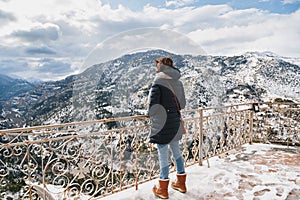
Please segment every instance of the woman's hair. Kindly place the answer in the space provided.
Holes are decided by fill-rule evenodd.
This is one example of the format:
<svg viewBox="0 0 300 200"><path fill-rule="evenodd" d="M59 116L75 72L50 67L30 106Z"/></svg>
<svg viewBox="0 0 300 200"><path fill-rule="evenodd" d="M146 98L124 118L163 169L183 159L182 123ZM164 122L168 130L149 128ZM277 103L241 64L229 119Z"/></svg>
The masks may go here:
<svg viewBox="0 0 300 200"><path fill-rule="evenodd" d="M156 63L163 63L161 64L166 65L170 67L174 68L173 63L173 61L171 57L164 57L162 58L156 59Z"/></svg>

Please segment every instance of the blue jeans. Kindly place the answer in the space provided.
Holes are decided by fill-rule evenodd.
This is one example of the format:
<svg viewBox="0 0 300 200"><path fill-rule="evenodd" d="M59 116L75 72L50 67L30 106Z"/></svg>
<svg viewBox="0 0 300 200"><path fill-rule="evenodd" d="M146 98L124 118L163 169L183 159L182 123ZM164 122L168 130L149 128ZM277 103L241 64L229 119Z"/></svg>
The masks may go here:
<svg viewBox="0 0 300 200"><path fill-rule="evenodd" d="M168 144L157 144L159 157L160 169L160 179L168 179L169 177L169 162L168 147L169 145L172 152L173 157L176 163L177 174L183 174L185 173L184 162L181 152L179 144L179 141L175 141Z"/></svg>

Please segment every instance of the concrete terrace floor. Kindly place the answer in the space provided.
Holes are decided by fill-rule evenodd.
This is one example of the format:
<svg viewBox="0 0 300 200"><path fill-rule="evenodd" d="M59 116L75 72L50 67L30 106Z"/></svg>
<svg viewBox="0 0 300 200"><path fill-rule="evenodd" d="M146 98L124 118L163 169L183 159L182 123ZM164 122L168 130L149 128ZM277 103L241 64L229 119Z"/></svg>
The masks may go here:
<svg viewBox="0 0 300 200"><path fill-rule="evenodd" d="M247 144L233 151L228 155L220 157L216 157L209 159L210 168L205 160L202 166L194 165L186 168L187 174L187 193L183 194L176 191L169 187L169 200L220 200L225 199L236 200L261 200L300 200L300 147L290 147L268 144L255 144L251 145ZM153 180L140 185L138 190L131 188L100 199L103 200L148 200L157 199L152 193L153 184L157 184L157 180ZM175 173L170 174L170 181L175 180Z"/></svg>

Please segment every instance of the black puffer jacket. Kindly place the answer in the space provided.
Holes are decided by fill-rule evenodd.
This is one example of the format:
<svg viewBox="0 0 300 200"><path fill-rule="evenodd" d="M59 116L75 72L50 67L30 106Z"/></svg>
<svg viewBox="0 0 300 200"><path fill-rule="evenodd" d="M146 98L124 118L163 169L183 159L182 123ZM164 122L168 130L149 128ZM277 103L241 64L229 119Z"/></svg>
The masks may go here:
<svg viewBox="0 0 300 200"><path fill-rule="evenodd" d="M150 142L154 143L163 144L167 144L173 141L180 140L182 136L182 131L180 114L179 110L180 109L184 108L186 103L183 85L179 79L181 75L179 70L177 69L166 66L162 66L160 72L156 74L156 76L151 88L150 93L149 114L152 124L150 136ZM178 108L176 101L173 94L172 90L174 91L180 108Z"/></svg>

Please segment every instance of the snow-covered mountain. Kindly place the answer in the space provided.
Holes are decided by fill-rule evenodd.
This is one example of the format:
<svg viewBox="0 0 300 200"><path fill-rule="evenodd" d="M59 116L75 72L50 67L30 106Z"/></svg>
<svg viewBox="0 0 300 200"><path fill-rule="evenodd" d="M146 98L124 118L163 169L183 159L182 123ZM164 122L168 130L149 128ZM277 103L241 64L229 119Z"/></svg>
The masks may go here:
<svg viewBox="0 0 300 200"><path fill-rule="evenodd" d="M10 98L33 89L36 84L31 83L27 81L20 79L13 78L2 74L0 74L0 104L10 99Z"/></svg>
<svg viewBox="0 0 300 200"><path fill-rule="evenodd" d="M1 115L0 128L7 128L48 124L97 119L141 114L145 114L147 103L148 92L155 75L154 59L164 56L172 56L176 65L182 72L182 80L184 84L188 102L187 109L196 109L200 107L207 107L228 104L258 101L272 101L278 98L289 101L300 102L300 59L280 57L270 52L259 53L255 52L250 52L243 55L229 57L223 56L206 56L176 55L160 50L151 50L151 51L129 54L107 62L94 65L87 69L83 73L68 77L63 80L44 83L28 92L15 96L4 103Z"/></svg>
<svg viewBox="0 0 300 200"><path fill-rule="evenodd" d="M38 84L28 82L28 81L17 78L13 78L2 74L0 74L0 111L3 110L3 104L10 99L28 91L30 91ZM0 114L0 128L5 124L6 118L2 118L4 117Z"/></svg>

